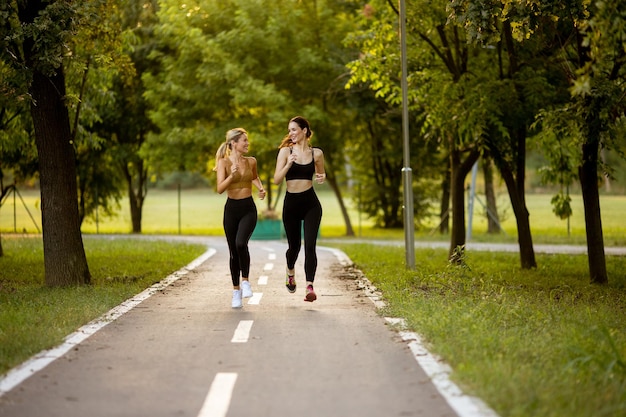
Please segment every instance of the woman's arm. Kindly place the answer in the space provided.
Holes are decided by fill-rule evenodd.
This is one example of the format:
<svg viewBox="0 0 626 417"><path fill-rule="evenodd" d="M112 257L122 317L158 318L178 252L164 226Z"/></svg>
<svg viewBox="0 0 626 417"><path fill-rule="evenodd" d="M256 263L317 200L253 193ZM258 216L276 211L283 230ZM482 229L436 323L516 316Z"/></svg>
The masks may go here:
<svg viewBox="0 0 626 417"><path fill-rule="evenodd" d="M235 166L232 167L232 171L229 176L227 172L227 160L223 158L218 161L217 170L217 190L218 194L222 194L228 187L231 183L236 182L236 178L241 176L236 170Z"/></svg>
<svg viewBox="0 0 626 417"><path fill-rule="evenodd" d="M261 200L265 198L266 192L260 179L258 176L257 169L257 162L255 158L254 157L250 157L250 164L252 171L252 176L253 178L252 183L256 186L259 191L259 197Z"/></svg>
<svg viewBox="0 0 626 417"><path fill-rule="evenodd" d="M322 184L326 178L324 162L324 158L323 151L319 148L314 148L314 158L315 170L316 174L315 175L315 179L318 184Z"/></svg>
<svg viewBox="0 0 626 417"><path fill-rule="evenodd" d="M292 158L289 158L290 153L288 147L284 147L279 150L277 157L276 167L274 177L274 184L279 185L283 181L285 177L287 172L291 166L293 162Z"/></svg>

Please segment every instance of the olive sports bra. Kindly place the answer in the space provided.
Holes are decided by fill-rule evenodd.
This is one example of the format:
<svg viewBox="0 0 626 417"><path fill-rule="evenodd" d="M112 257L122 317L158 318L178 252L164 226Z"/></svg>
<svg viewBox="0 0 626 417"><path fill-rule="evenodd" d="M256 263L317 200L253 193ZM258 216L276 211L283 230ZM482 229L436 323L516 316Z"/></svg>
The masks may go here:
<svg viewBox="0 0 626 417"><path fill-rule="evenodd" d="M315 173L314 157L313 155L311 162L307 164L298 164L294 162L292 164L285 176L287 181L297 179L312 180L312 178ZM312 154L314 150L311 148ZM291 154L291 148L290 151Z"/></svg>
<svg viewBox="0 0 626 417"><path fill-rule="evenodd" d="M251 188L252 184L252 177L253 173L251 169L247 158L242 158L245 164L245 168L242 175L240 175L239 181L231 183L227 188L228 190L237 189L247 188ZM227 175L231 174L232 161L231 164L227 169Z"/></svg>

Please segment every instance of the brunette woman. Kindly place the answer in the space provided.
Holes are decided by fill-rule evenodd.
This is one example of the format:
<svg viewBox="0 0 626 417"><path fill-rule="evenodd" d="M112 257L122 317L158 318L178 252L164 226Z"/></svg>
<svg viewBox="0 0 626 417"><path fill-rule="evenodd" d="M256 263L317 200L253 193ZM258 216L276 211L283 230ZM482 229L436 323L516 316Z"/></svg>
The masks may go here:
<svg viewBox="0 0 626 417"><path fill-rule="evenodd" d="M301 230L304 230L304 254L305 258L304 267L306 282L305 301L312 302L316 300L317 296L313 288L317 266L316 243L322 216L322 207L313 187L313 177L317 183L322 184L325 179L324 156L321 149L310 145L310 140L313 134L309 123L304 117L296 116L289 121L287 134L280 143L273 183L278 185L285 179L287 188L284 200L282 217L288 243L288 248L286 252L286 288L291 293L296 292L295 266L301 247Z"/></svg>

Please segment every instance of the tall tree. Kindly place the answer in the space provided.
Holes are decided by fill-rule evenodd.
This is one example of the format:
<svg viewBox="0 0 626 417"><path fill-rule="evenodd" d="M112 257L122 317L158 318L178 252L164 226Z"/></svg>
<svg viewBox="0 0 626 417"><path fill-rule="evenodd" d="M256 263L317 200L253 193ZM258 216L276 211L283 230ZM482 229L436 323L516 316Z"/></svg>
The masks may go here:
<svg viewBox="0 0 626 417"><path fill-rule="evenodd" d="M620 0L611 0L595 2L579 1L569 2L567 7L563 7L562 2L550 1L542 2L539 8L529 4L517 4L507 1L479 2L461 0L453 2L452 7L462 18L471 38L485 42L497 40L498 24L507 29L504 33L509 52L531 40L542 47L534 49L542 57L541 66L552 63L560 70L551 74L567 81L561 88L561 95L567 97L559 102L547 104L540 120L543 132L553 130L573 138L580 148L580 158L574 165L563 164L561 158L553 160L562 167L578 165L578 174L582 189L588 249L590 278L592 283L605 283L608 279L606 271L598 185L600 165L599 153L602 147L610 147L622 128L625 110L624 87L626 52L625 42L626 22L621 13L615 13L623 8Z"/></svg>
<svg viewBox="0 0 626 417"><path fill-rule="evenodd" d="M113 215L114 209L118 208L123 184L122 174L116 162L119 153L114 140L104 133L101 128L108 116L107 110L111 108L122 110L116 100L115 79L133 79L134 69L127 53L128 48L128 34L123 29L120 6L117 0L94 0L87 2L83 2L80 10L82 16L98 16L98 20L82 19L71 47L73 58L67 62L67 88L76 99L70 102L71 132L76 151L78 187L79 210L81 221L88 217ZM126 116L131 119L129 111Z"/></svg>
<svg viewBox="0 0 626 417"><path fill-rule="evenodd" d="M121 29L123 42L119 41L119 53L125 59L118 59L119 62L107 92L110 99L101 103L98 107L99 120L95 124L94 129L101 137L105 138L108 145L105 153L110 161L110 167L116 171L113 177L121 178L129 201L132 233L141 233L143 208L148 192L149 171L150 163L142 152L142 148L149 134L158 130L149 117L149 107L144 96L145 89L142 79L142 74L158 65L147 57L155 46L153 36L156 23L157 2L154 0L141 3L124 3L110 18Z"/></svg>
<svg viewBox="0 0 626 417"><path fill-rule="evenodd" d="M443 172L441 183L449 187L452 224L449 255L452 259L465 245L465 178L480 155L483 140L481 130L482 124L474 126L478 113L465 98L467 88L471 88L472 81L468 69L470 50L456 25L448 25L444 2L438 5L412 2L407 9L407 51L409 67L409 104L413 114L424 114L425 123L417 126L426 143L432 143L439 147L439 154L447 158L444 164L449 172ZM392 3L374 2L365 9L366 29L353 37L361 43L362 51L359 59L350 64L352 75L351 85L357 82L367 82L376 93L398 108L400 104L399 52L398 43L398 12ZM419 162L429 164L440 160L432 158L433 153L429 153L427 157ZM447 214L448 197L442 200L442 217ZM473 51L474 56L481 51Z"/></svg>
<svg viewBox="0 0 626 417"><path fill-rule="evenodd" d="M160 3L159 24L155 32L158 46L150 56L160 65L142 76L147 87L146 96L153 109L151 117L161 131L158 135L150 135L145 148L159 168L187 169L202 172L213 166L213 156L226 131L235 126L245 127L250 133L252 146L250 151L259 161L259 173L266 183L273 174L278 143L286 131L287 120L299 113L311 121L315 134L312 140L314 145L323 148L327 159L327 180L338 196L340 178L344 163L339 149L342 143L337 127L345 113L344 96L338 93L344 85L337 81L345 71L346 49L341 43L350 26L349 11L353 1L335 2L328 1L210 0L184 1L168 0ZM268 193L267 206L272 204L273 193Z"/></svg>
<svg viewBox="0 0 626 417"><path fill-rule="evenodd" d="M63 60L64 54L64 44L73 33L76 14L72 2L62 0L47 2L34 0L3 3L0 10L9 18L12 34L3 34L3 58L26 73L25 81L31 100L30 110L33 122L39 162L40 184L41 188L45 275L46 285L61 286L90 283L90 276L82 240L77 201L76 173L74 147L71 139Z"/></svg>

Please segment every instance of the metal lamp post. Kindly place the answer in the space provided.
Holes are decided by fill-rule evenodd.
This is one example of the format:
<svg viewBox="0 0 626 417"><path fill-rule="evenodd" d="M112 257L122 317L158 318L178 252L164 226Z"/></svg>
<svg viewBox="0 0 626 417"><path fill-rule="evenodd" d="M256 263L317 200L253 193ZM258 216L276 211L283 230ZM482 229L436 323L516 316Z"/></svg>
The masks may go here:
<svg viewBox="0 0 626 417"><path fill-rule="evenodd" d="M413 206L412 171L410 164L409 137L408 100L406 42L406 13L405 0L400 0L400 29L402 73L401 76L402 100L403 145L403 151L404 163L402 171L403 178L404 202L404 216L405 246L406 264L407 268L414 269L415 265L414 231Z"/></svg>

